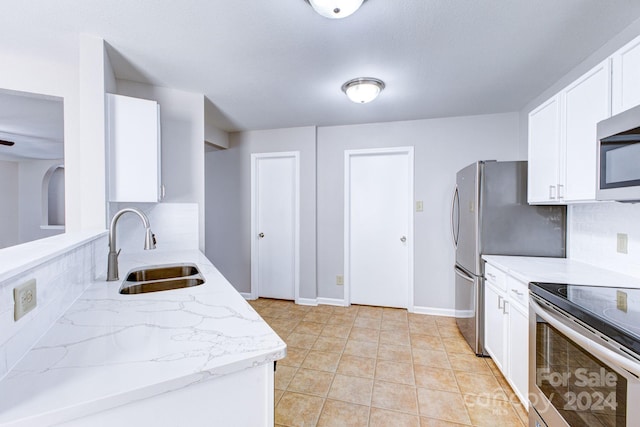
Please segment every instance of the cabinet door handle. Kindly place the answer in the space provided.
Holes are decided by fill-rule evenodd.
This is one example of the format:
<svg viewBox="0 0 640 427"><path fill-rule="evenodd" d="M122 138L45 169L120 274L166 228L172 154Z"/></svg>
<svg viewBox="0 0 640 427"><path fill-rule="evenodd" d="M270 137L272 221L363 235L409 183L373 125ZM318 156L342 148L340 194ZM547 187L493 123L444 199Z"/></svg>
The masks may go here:
<svg viewBox="0 0 640 427"><path fill-rule="evenodd" d="M503 305L505 301L504 301L502 297L498 295L498 309L502 309L504 313L504 305Z"/></svg>
<svg viewBox="0 0 640 427"><path fill-rule="evenodd" d="M555 200L556 198L556 186L554 185L549 185L549 199L551 200Z"/></svg>
<svg viewBox="0 0 640 427"><path fill-rule="evenodd" d="M564 193L563 188L564 190L564 185L560 184L559 183L557 187L558 189L558 199L564 199Z"/></svg>
<svg viewBox="0 0 640 427"><path fill-rule="evenodd" d="M502 306L503 314L509 314L508 310L507 312L507 307L508 301L504 300L503 307Z"/></svg>
<svg viewBox="0 0 640 427"><path fill-rule="evenodd" d="M490 280L495 281L496 279L495 275L490 273L486 273L486 275Z"/></svg>
<svg viewBox="0 0 640 427"><path fill-rule="evenodd" d="M519 296L525 295L524 294L524 293L519 291L515 289L511 289L512 292Z"/></svg>

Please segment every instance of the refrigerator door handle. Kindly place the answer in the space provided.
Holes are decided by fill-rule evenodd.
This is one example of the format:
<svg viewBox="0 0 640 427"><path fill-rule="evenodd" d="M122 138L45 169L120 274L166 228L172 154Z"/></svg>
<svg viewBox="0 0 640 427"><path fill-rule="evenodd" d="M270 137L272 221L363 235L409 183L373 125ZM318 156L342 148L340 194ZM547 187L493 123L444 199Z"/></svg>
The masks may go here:
<svg viewBox="0 0 640 427"><path fill-rule="evenodd" d="M460 218L459 209L459 195L458 188L457 185L452 196L451 207L450 219L451 225L451 232L453 244L456 250L458 246L458 235L456 235L456 229L455 225L457 225L458 231L459 234L459 216ZM454 224L454 212L456 208L457 204L458 211L457 220L458 224ZM458 201L458 203L455 202Z"/></svg>

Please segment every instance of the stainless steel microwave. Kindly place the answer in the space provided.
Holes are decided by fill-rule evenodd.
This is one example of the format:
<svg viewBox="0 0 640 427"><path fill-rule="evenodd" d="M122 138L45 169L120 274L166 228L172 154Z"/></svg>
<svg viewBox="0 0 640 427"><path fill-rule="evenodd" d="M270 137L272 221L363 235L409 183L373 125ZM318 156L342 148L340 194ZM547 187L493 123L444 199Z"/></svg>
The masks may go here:
<svg viewBox="0 0 640 427"><path fill-rule="evenodd" d="M596 199L632 202L640 202L640 105L598 123L597 128L598 149L597 158L597 184Z"/></svg>

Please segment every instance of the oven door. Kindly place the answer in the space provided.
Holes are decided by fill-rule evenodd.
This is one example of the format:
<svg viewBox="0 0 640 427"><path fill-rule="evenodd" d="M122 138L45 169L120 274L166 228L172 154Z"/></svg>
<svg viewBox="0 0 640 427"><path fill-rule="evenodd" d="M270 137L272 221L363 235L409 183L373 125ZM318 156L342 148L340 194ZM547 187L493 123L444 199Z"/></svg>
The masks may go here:
<svg viewBox="0 0 640 427"><path fill-rule="evenodd" d="M558 426L587 427L632 426L640 417L640 361L634 359L606 340L597 332L533 294L530 300L530 332L529 379L531 411L530 416L530 426Z"/></svg>

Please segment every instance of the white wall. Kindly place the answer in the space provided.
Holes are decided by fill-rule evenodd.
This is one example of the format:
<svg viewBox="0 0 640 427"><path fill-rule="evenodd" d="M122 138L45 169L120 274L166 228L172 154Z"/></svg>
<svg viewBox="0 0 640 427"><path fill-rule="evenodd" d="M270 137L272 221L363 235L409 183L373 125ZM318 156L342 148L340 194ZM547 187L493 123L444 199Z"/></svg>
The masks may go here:
<svg viewBox="0 0 640 427"><path fill-rule="evenodd" d="M162 160L162 182L165 186L166 196L163 202L172 203L197 203L199 208L200 249L204 250L205 238L204 209L204 142L205 138L204 133L205 126L204 115L204 99L203 95L154 86L125 80L116 80L118 94L157 101L160 105Z"/></svg>
<svg viewBox="0 0 640 427"><path fill-rule="evenodd" d="M20 243L19 242L19 215L18 213L19 193L18 189L19 169L17 162L0 160L0 207L0 245L0 249Z"/></svg>
<svg viewBox="0 0 640 427"><path fill-rule="evenodd" d="M383 123L351 126L323 127L318 129L318 215L318 295L322 297L343 299L343 287L335 284L335 276L343 273L344 150L401 146L414 146L415 164L415 200L424 200L424 212L416 212L414 218L414 304L418 307L451 310L454 306L454 252L450 238L449 209L457 171L468 164L481 159L512 160L518 158L518 113Z"/></svg>
<svg viewBox="0 0 640 427"><path fill-rule="evenodd" d="M251 215L250 182L251 168L250 153L258 153L292 151L300 151L300 245L301 255L300 270L300 298L316 298L316 129L312 127L295 128L235 133L230 134L228 149L207 152L205 157L206 169L206 255L239 292L251 292Z"/></svg>
<svg viewBox="0 0 640 427"><path fill-rule="evenodd" d="M19 162L19 200L18 205L19 217L19 237L20 243L28 242L42 238L48 237L62 233L65 230L53 229L42 229L43 221L43 180L46 174L51 167L62 164L62 159L56 160L39 160L23 161ZM46 196L44 200L48 200Z"/></svg>
<svg viewBox="0 0 640 427"><path fill-rule="evenodd" d="M640 277L640 209L640 205L631 205L616 203L592 203L588 204L570 206L568 213L568 257L601 267ZM529 112L571 83L640 34L640 20L637 20L608 42L525 106L520 112L520 151L526 154L527 150L528 116ZM618 254L616 250L616 233L628 233L628 254Z"/></svg>

